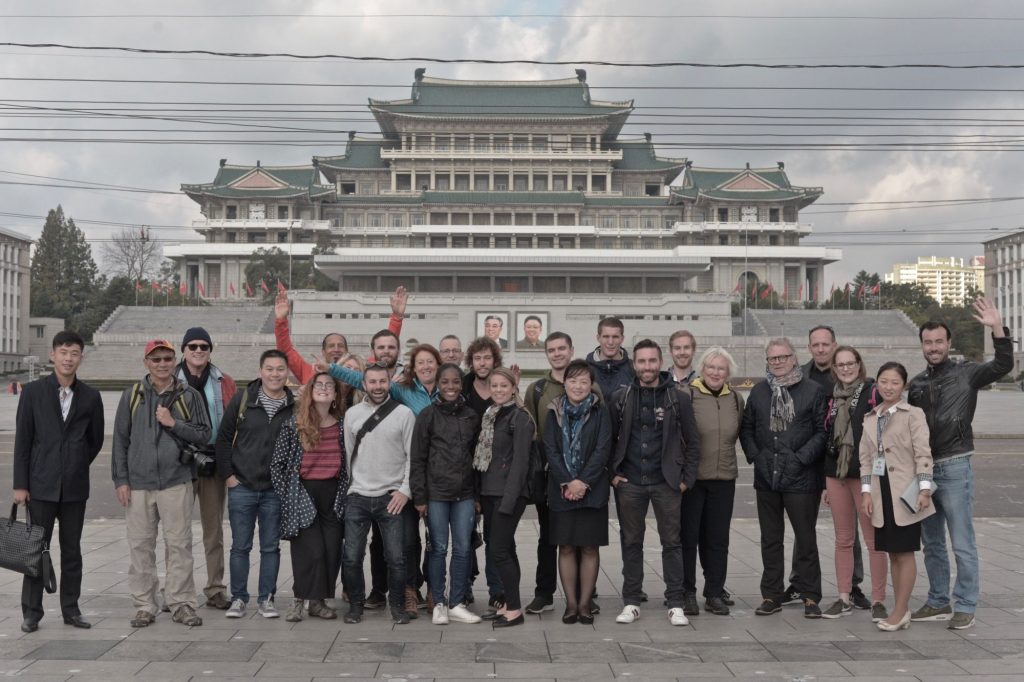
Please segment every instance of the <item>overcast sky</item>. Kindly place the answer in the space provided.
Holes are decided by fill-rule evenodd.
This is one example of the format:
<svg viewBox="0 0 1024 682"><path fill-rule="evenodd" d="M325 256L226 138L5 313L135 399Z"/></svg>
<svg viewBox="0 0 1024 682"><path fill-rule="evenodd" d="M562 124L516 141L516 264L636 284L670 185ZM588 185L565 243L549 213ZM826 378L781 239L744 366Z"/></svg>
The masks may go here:
<svg viewBox="0 0 1024 682"><path fill-rule="evenodd" d="M364 56L502 59L802 63L1021 64L1024 11L1017 2L872 1L788 2L435 2L208 2L12 1L0 4L0 41L251 52L333 53ZM803 243L842 247L845 260L828 268L825 279L840 285L861 269L886 273L892 264L922 255L981 255L981 240L1021 228L1023 203L1014 201L900 210L864 202L1011 197L1021 195L1018 151L977 151L982 146L1015 147L1024 121L1024 91L993 91L1021 88L1020 70L805 70L585 67L595 99L634 99L637 108L624 134L653 133L662 155L689 158L698 166L773 166L783 160L793 184L824 187L824 197L803 212L800 220L813 223L815 236ZM67 183L11 173L177 192L179 184L211 181L221 157L235 163L302 164L314 154L341 153L348 129L370 134L377 130L365 107L367 98L406 98L416 68L423 65L432 77L492 79L541 79L573 76L573 66L459 65L144 55L0 46L0 76L10 79L0 85L3 130L0 151L0 182ZM151 234L172 241L190 234L176 228L200 217L197 205L184 196L0 184L0 226L37 237L43 220L6 215L41 216L60 202L97 247L119 229L86 220L156 226ZM197 123L80 115L25 106L137 114L139 108L168 109L151 115L225 118ZM249 81L276 84L263 86L46 81L68 79ZM327 17L331 14L566 14L574 17ZM57 18L73 14L126 14L203 14L199 17ZM599 17L639 6L646 15L721 15L715 18ZM313 128L297 135L242 126L238 123ZM278 122L245 120L275 110L265 104L283 104ZM307 16L213 18L211 14L305 14ZM251 102L242 114L211 110L232 102ZM890 150L934 142L953 151ZM836 149L836 143L881 143L888 147ZM911 88L971 88L976 92L915 91ZM207 140L214 144L167 144L172 139ZM256 140L291 141L284 145L255 144ZM741 143L766 149L723 149ZM886 91L812 88L890 88ZM112 143L96 139L161 142Z"/></svg>

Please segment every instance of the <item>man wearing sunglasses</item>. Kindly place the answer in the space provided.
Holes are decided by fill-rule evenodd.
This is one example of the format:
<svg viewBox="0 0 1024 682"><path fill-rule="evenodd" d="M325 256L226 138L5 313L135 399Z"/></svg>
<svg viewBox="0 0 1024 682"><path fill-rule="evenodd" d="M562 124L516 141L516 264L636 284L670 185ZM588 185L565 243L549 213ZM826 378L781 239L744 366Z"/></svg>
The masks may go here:
<svg viewBox="0 0 1024 682"><path fill-rule="evenodd" d="M154 339L146 345L143 362L148 372L143 379L124 390L117 409L114 427L111 472L118 501L125 509L126 530L129 553L128 587L137 611L130 623L133 628L146 627L154 622L159 609L157 598L159 581L156 563L156 544L159 526L163 526L166 562L166 600L172 612L172 621L188 626L203 625L195 610L197 605L193 572L191 515L194 503L193 479L194 465L188 449L189 445L204 446L211 436L208 414L197 391L174 378L175 348L168 340Z"/></svg>
<svg viewBox="0 0 1024 682"><path fill-rule="evenodd" d="M193 327L186 331L181 344L182 359L175 369L175 378L195 389L201 399L211 427L210 437L202 449L205 455L215 460L215 447L216 437L227 406L237 390L235 381L211 362L213 346L211 335L203 327ZM197 466L196 477L193 482L195 495L198 501L203 535L203 544L206 561L207 581L204 591L207 606L223 610L230 606L224 579L225 568L223 526L226 497L226 484L212 463L205 466Z"/></svg>

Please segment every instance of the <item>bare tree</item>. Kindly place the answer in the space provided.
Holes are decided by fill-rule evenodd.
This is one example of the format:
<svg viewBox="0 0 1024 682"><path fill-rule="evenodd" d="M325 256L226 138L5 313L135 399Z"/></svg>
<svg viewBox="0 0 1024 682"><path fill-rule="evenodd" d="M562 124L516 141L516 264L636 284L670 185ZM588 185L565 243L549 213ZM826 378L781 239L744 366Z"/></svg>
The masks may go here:
<svg viewBox="0 0 1024 682"><path fill-rule="evenodd" d="M107 270L113 274L126 276L130 281L134 282L149 278L158 272L160 265L162 252L159 243L151 239L147 227L124 229L114 236L111 241L102 243L100 249L101 256Z"/></svg>

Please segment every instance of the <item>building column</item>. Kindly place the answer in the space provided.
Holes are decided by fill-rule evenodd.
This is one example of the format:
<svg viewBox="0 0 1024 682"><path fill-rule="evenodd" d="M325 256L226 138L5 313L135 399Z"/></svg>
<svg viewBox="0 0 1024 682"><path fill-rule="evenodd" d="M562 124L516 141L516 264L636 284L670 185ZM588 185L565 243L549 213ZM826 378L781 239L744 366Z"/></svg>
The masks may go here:
<svg viewBox="0 0 1024 682"><path fill-rule="evenodd" d="M587 170L586 183L586 191L588 194L592 192L592 172L589 166Z"/></svg>
<svg viewBox="0 0 1024 682"><path fill-rule="evenodd" d="M391 191L392 193L396 192L397 188L397 169L394 167L392 167L391 172Z"/></svg>
<svg viewBox="0 0 1024 682"><path fill-rule="evenodd" d="M798 294L801 289L804 290L803 294L798 297L802 304L802 301L810 299L810 292L805 290L809 289L809 284L807 281L807 270L806 261L800 261L799 270Z"/></svg>

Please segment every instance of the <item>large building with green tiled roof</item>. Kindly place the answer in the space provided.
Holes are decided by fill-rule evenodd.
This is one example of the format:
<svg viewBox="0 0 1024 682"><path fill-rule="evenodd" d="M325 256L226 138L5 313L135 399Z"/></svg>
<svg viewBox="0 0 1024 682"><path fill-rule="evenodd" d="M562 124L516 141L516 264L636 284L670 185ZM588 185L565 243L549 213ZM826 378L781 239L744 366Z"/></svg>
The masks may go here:
<svg viewBox="0 0 1024 682"><path fill-rule="evenodd" d="M170 247L168 255L178 260L190 288L203 281L207 295L225 297L244 290L245 243L277 242L288 245L294 257L308 258L317 235L328 235L336 254L315 256L318 269L338 281L339 293L380 299L399 283L409 287L420 301L433 294L451 301L472 296L536 306L575 297L661 302L680 297L711 296L725 302L740 282L769 282L793 304L819 297L825 264L840 259L839 250L799 245L812 228L799 222L799 211L822 195L822 188L792 186L784 168L697 168L685 159L660 156L650 135L627 139L621 130L635 107L633 101L594 100L582 69L573 78L539 81L487 81L432 78L417 68L408 99L368 100L380 134L369 140L350 132L343 155L314 156L312 165L287 175L282 168L223 166L212 184L181 186L200 206L205 218L195 223L207 242ZM282 218L302 221L302 226L282 227ZM260 237L259 222L269 224Z"/></svg>

